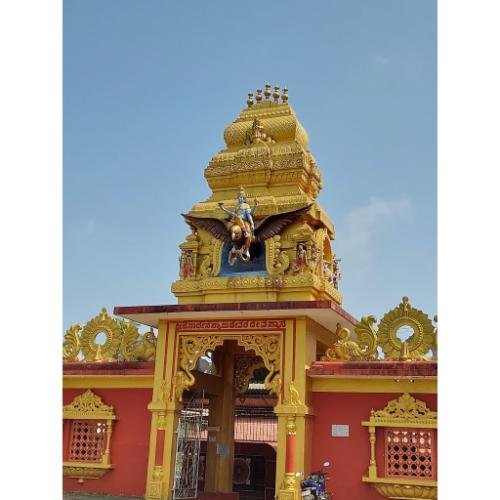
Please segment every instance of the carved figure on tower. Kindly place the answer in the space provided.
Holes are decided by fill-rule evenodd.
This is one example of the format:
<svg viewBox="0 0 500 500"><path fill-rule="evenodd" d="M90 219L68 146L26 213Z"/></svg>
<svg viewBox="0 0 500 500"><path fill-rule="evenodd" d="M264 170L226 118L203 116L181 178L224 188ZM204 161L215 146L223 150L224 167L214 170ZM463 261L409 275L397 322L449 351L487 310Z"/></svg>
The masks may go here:
<svg viewBox="0 0 500 500"><path fill-rule="evenodd" d="M224 208L222 203L218 204L231 217L222 221L216 218L198 217L186 214L182 214L186 221L194 230L201 229L206 230L214 237L224 242L231 242L233 245L228 254L228 262L232 267L238 258L247 263L250 259L250 245L254 242L262 242L278 234L289 225L294 222L302 215L308 212L312 204L308 204L304 207L293 211L272 215L264 218L255 224L253 220L253 213L257 205L257 201L252 210L247 203L242 187L238 197L238 204L233 211Z"/></svg>
<svg viewBox="0 0 500 500"><path fill-rule="evenodd" d="M293 264L293 270L294 274L298 274L303 273L307 266L307 251L304 243L298 243L296 251L296 257Z"/></svg>
<svg viewBox="0 0 500 500"><path fill-rule="evenodd" d="M340 258L335 257L332 261L332 270L331 281L336 290L337 288L338 290L339 283L341 279L340 267L339 263L342 262Z"/></svg>
<svg viewBox="0 0 500 500"><path fill-rule="evenodd" d="M195 270L191 251L186 251L182 253L180 263L180 277L184 279L191 278L194 274Z"/></svg>
<svg viewBox="0 0 500 500"><path fill-rule="evenodd" d="M253 219L253 215L255 211L258 204L257 199L254 199L254 205L252 209L246 201L245 191L244 191L243 187L240 187L240 191L237 198L237 203L234 211L229 210L225 208L223 202L218 203L219 207L225 212L230 215L233 220L239 217L247 224L244 224L245 228L243 233L246 239L248 237L254 238L254 230L255 228ZM249 224L250 232L247 227Z"/></svg>

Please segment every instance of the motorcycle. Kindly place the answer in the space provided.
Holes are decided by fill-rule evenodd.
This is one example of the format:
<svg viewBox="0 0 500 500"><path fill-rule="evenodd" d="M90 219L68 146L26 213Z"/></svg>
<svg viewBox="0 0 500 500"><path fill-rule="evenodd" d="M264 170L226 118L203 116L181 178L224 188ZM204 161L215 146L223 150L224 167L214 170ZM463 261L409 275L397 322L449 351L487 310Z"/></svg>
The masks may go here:
<svg viewBox="0 0 500 500"><path fill-rule="evenodd" d="M324 469L330 466L330 462L324 462L320 471L314 472L308 475L305 479L301 481L301 492L302 500L331 500L331 496L329 492L327 492L325 483L328 479L327 477L328 473Z"/></svg>

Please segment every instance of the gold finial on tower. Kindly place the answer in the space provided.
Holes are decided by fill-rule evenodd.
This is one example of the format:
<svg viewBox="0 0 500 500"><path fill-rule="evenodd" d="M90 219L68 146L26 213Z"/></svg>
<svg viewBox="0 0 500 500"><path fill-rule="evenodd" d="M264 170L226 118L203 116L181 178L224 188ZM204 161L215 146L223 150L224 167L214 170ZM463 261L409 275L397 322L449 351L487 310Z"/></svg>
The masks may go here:
<svg viewBox="0 0 500 500"><path fill-rule="evenodd" d="M256 92L256 96L255 98L258 104L259 103L262 101L262 89L257 89Z"/></svg>
<svg viewBox="0 0 500 500"><path fill-rule="evenodd" d="M278 86L274 86L274 91L272 95L275 103L278 103L279 97L279 88Z"/></svg>
<svg viewBox="0 0 500 500"><path fill-rule="evenodd" d="M288 99L288 90L285 86L282 90L282 96L281 94L282 103L285 104L287 103Z"/></svg>
<svg viewBox="0 0 500 500"><path fill-rule="evenodd" d="M267 101L270 98L271 94L271 85L267 83L266 85L265 83L265 89L264 94Z"/></svg>
<svg viewBox="0 0 500 500"><path fill-rule="evenodd" d="M250 108L254 103L253 97L253 93L249 91L247 100L246 102L248 107Z"/></svg>

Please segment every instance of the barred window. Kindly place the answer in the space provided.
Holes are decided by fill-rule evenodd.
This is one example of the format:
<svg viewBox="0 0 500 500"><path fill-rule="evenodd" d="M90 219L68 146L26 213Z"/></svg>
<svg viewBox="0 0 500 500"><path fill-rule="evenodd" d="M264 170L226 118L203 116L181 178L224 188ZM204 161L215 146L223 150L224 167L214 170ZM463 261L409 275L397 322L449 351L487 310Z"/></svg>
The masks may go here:
<svg viewBox="0 0 500 500"><path fill-rule="evenodd" d="M63 475L78 479L79 483L87 479L99 479L114 466L111 463L111 439L113 423L116 419L113 407L105 404L100 397L89 389L75 397L72 402L63 407L63 418L65 422L64 431L64 440L65 446L63 468Z"/></svg>
<svg viewBox="0 0 500 500"><path fill-rule="evenodd" d="M419 429L387 428L385 431L385 445L386 477L409 477L421 479L436 479L435 434L433 429Z"/></svg>
<svg viewBox="0 0 500 500"><path fill-rule="evenodd" d="M71 461L86 462L94 462L98 463L102 461L104 451L106 442L106 421L102 420L72 420L71 423L69 450L67 460Z"/></svg>

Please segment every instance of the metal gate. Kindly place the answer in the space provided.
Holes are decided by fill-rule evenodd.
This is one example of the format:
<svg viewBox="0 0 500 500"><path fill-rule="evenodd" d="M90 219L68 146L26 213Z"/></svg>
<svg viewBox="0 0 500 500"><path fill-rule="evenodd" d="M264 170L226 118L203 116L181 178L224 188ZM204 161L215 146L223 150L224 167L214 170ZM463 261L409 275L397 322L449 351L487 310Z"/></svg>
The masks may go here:
<svg viewBox="0 0 500 500"><path fill-rule="evenodd" d="M204 393L199 393L192 396L190 400L184 402L184 407L180 414L177 432L177 439L173 493L173 499L183 499L194 498L197 496L198 484L198 470L200 455L200 442L202 438L202 433L206 430L208 410L204 408Z"/></svg>

